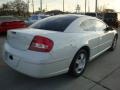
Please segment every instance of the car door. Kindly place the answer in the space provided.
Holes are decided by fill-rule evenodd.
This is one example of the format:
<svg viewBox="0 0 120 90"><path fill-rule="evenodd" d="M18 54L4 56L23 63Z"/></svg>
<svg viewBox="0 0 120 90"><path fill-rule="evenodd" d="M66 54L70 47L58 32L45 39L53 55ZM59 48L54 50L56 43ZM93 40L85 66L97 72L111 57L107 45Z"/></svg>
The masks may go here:
<svg viewBox="0 0 120 90"><path fill-rule="evenodd" d="M112 31L105 31L105 30L107 27L107 25L103 22L100 20L96 20L96 32L99 33L99 43L98 41L99 45L98 50L99 53L109 48L110 47L113 40L114 34L113 35Z"/></svg>
<svg viewBox="0 0 120 90"><path fill-rule="evenodd" d="M80 26L86 33L87 35L88 33L87 37L88 35L88 40L89 46L91 50L91 56L90 54L91 57L96 55L99 51L97 50L100 48L98 48L100 40L100 35L97 31L96 33L96 24L95 26L96 23L94 19L88 19L84 21L80 24Z"/></svg>

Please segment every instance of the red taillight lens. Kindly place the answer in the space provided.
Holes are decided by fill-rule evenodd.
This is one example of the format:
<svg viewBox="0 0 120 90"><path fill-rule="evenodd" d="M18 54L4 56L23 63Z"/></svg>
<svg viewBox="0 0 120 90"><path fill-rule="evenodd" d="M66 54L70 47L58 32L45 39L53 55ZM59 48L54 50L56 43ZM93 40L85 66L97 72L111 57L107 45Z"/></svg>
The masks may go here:
<svg viewBox="0 0 120 90"><path fill-rule="evenodd" d="M35 36L31 43L30 48L29 46L29 50L41 52L50 52L53 47L53 43L54 45L53 41L45 37L41 36Z"/></svg>

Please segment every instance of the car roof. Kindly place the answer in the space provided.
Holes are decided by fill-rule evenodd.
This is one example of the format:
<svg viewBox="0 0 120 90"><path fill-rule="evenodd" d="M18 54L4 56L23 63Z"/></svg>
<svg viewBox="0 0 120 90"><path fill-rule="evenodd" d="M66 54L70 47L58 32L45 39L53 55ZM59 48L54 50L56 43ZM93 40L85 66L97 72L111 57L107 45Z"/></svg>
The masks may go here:
<svg viewBox="0 0 120 90"><path fill-rule="evenodd" d="M98 18L86 15L76 14L62 14L60 15L51 16L50 18L53 17L53 18L66 17L72 18L73 17L77 17L76 21L78 18L81 22L82 21L89 19L92 19L101 20L99 19Z"/></svg>
<svg viewBox="0 0 120 90"><path fill-rule="evenodd" d="M34 14L32 15L30 16L48 16L50 15L40 14Z"/></svg>
<svg viewBox="0 0 120 90"><path fill-rule="evenodd" d="M55 15L55 17L67 16L65 17L70 16L75 16L79 18L82 18L80 17L84 18L93 19L98 19L95 17L90 16L86 15L76 14L63 14L59 15Z"/></svg>
<svg viewBox="0 0 120 90"><path fill-rule="evenodd" d="M82 22L90 19L97 20L101 20L99 19L98 18L85 15L78 15L74 14L70 14L66 16L77 16L79 18L77 19L70 24L69 27L66 28L65 32L79 32L77 31L79 30L75 31L75 30L74 24L75 26L79 26L81 22L82 24ZM81 30L82 32L82 29ZM73 30L74 30L74 31L73 31Z"/></svg>

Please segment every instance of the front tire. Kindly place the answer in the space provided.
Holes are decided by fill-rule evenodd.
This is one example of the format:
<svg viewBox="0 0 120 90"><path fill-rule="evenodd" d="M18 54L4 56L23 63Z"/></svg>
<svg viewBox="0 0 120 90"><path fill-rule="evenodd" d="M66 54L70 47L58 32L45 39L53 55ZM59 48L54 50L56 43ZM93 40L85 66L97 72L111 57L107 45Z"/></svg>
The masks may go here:
<svg viewBox="0 0 120 90"><path fill-rule="evenodd" d="M76 55L75 55L71 64L69 68L69 74L75 77L77 77L83 74L84 71L86 67L88 59L88 52L86 50L82 49L78 51Z"/></svg>
<svg viewBox="0 0 120 90"><path fill-rule="evenodd" d="M114 51L117 45L117 36L115 36L113 40L112 45L110 48L110 51Z"/></svg>

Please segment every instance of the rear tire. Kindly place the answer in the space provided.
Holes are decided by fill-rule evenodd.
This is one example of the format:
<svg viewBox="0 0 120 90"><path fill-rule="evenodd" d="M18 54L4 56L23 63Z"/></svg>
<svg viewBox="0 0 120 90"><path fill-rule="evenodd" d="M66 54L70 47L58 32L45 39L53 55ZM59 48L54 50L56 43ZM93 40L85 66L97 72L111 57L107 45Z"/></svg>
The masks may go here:
<svg viewBox="0 0 120 90"><path fill-rule="evenodd" d="M112 45L109 50L112 51L114 51L116 47L117 43L117 36L115 36L113 40Z"/></svg>
<svg viewBox="0 0 120 90"><path fill-rule="evenodd" d="M69 68L69 74L75 77L78 77L83 74L84 71L86 67L88 59L88 52L84 49L82 49L77 52L77 53L74 57L72 62Z"/></svg>

